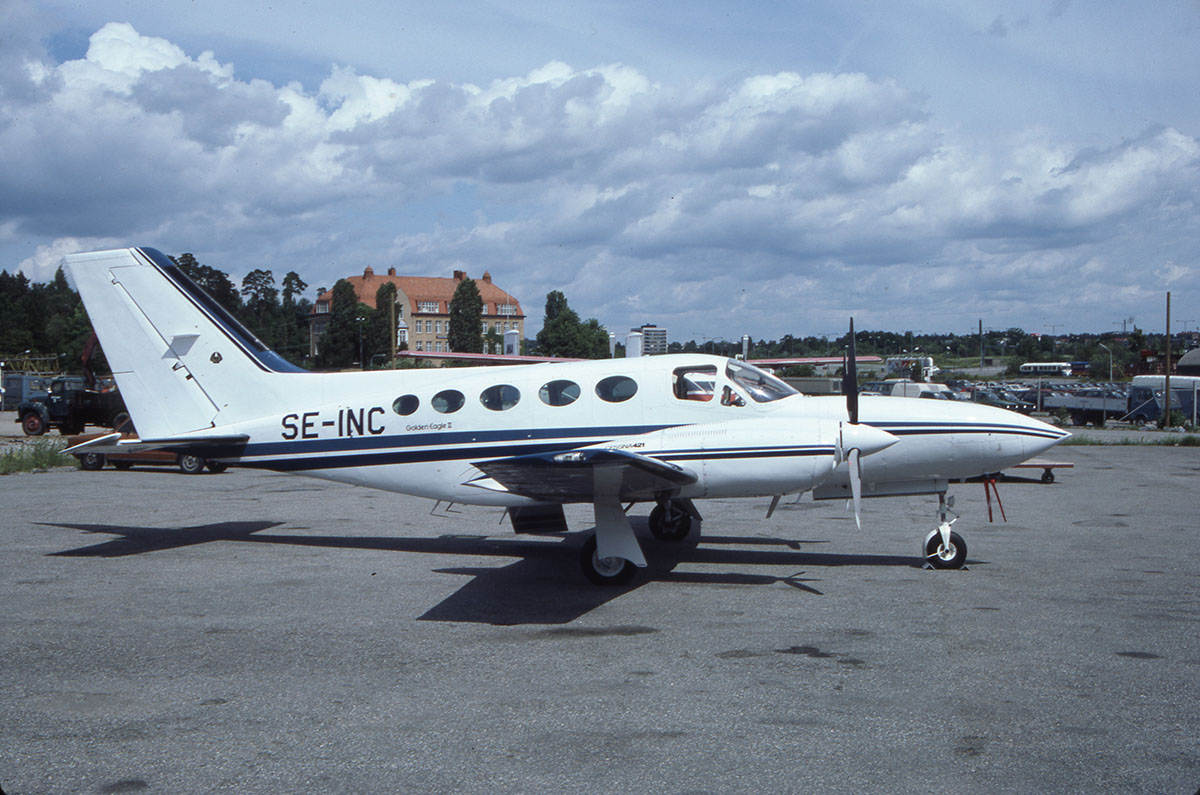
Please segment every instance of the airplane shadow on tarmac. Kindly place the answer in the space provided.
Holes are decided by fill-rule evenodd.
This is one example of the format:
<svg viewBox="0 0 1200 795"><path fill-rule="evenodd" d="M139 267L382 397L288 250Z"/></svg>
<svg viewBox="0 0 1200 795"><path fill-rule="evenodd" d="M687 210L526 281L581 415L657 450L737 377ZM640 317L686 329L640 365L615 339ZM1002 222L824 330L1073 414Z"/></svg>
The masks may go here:
<svg viewBox="0 0 1200 795"><path fill-rule="evenodd" d="M803 547L829 542L821 541L693 534L680 543L660 542L650 537L644 520L632 520L646 551L648 565L625 587L598 587L584 582L577 561L580 547L590 530L543 536L502 539L486 536L449 534L430 537L331 536L265 533L284 523L263 521L227 522L180 528L141 527L59 523L41 524L117 536L101 543L49 554L70 557L120 557L220 541L451 555L517 558L515 562L499 567L448 567L432 571L472 577L460 589L420 616L420 620L514 625L567 623L648 582L673 582L709 585L787 585L797 591L820 596L823 592L809 584L821 579L800 576L806 571L780 576L733 571L675 571L682 564L706 564L741 569L754 566L793 567L887 566L920 567L922 560L892 555L807 552Z"/></svg>

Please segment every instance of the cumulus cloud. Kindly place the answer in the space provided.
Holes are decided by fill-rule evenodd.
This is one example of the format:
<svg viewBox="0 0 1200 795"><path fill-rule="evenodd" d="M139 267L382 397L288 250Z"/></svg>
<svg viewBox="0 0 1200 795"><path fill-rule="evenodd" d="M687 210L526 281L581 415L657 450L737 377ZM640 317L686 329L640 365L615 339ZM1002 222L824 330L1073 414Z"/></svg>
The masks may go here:
<svg viewBox="0 0 1200 795"><path fill-rule="evenodd" d="M583 313L617 325L650 320L695 329L712 322L714 305L769 334L803 331L798 319L836 329L851 306L891 327L919 301L927 323L960 323L962 315L1016 300L1032 281L1064 289L1070 273L1088 267L1113 284L1127 284L1137 241L1171 226L1194 230L1200 142L1180 130L1159 126L1105 148L1085 150L1036 130L1003 140L980 140L935 125L922 98L894 82L861 74L780 72L682 86L663 83L624 64L580 68L558 61L484 85L367 75L336 65L316 90L244 78L210 51L192 56L174 43L113 22L94 33L84 58L55 64L30 40L18 49L21 68L0 91L0 241L35 240L36 251L20 267L39 275L60 252L121 242L208 253L212 264L237 272L257 267L299 270L311 284L327 284L368 264L397 266L415 273L488 270L535 311L546 291L564 288ZM1158 281L1195 288L1197 275L1173 252L1156 263Z"/></svg>

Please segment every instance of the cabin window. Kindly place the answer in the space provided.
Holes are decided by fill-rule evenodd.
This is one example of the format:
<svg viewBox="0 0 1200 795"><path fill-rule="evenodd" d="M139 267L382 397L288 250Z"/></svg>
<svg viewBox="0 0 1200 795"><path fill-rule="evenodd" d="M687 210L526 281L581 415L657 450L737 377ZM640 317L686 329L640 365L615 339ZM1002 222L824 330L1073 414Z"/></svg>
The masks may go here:
<svg viewBox="0 0 1200 795"><path fill-rule="evenodd" d="M760 369L749 364L730 360L727 366L726 373L733 382L744 389L757 402L769 402L800 393L784 382Z"/></svg>
<svg viewBox="0 0 1200 795"><path fill-rule="evenodd" d="M512 408L519 402L520 392L516 387L509 385L497 385L488 388L481 393L480 400L484 407L493 411L502 411Z"/></svg>
<svg viewBox="0 0 1200 795"><path fill-rule="evenodd" d="M602 379L595 387L596 394L604 401L614 403L626 401L633 397L637 391L637 382L630 377L617 375Z"/></svg>
<svg viewBox="0 0 1200 795"><path fill-rule="evenodd" d="M392 405L393 410L397 415L406 416L413 414L418 409L420 402L418 397L410 394L397 398Z"/></svg>
<svg viewBox="0 0 1200 795"><path fill-rule="evenodd" d="M687 367L676 369L673 374L673 392L676 398L682 400L691 400L705 402L712 400L716 386L717 369L715 365L709 365L700 367Z"/></svg>
<svg viewBox="0 0 1200 795"><path fill-rule="evenodd" d="M437 393L431 400L431 405L434 410L440 413L446 414L453 413L461 409L465 402L465 397L461 392L451 389Z"/></svg>
<svg viewBox="0 0 1200 795"><path fill-rule="evenodd" d="M538 394L541 401L549 406L566 406L577 400L581 393L579 385L569 380L556 380L547 383L541 387Z"/></svg>

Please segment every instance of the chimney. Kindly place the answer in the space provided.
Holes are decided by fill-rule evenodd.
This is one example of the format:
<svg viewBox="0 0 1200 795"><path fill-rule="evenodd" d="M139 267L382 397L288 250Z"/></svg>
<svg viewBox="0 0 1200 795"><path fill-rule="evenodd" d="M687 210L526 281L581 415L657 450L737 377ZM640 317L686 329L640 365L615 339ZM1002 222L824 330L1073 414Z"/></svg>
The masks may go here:
<svg viewBox="0 0 1200 795"><path fill-rule="evenodd" d="M363 274L364 278L369 278L373 277L374 273L373 269L368 265L364 270Z"/></svg>
<svg viewBox="0 0 1200 795"><path fill-rule="evenodd" d="M491 284L491 279L490 272L485 271L482 277L482 281L488 284Z"/></svg>
<svg viewBox="0 0 1200 795"><path fill-rule="evenodd" d="M465 272L460 270L455 270L453 273L453 279L456 281L463 281L466 277Z"/></svg>
<svg viewBox="0 0 1200 795"><path fill-rule="evenodd" d="M387 272L389 277L390 276L396 276L396 271L395 267L389 267Z"/></svg>

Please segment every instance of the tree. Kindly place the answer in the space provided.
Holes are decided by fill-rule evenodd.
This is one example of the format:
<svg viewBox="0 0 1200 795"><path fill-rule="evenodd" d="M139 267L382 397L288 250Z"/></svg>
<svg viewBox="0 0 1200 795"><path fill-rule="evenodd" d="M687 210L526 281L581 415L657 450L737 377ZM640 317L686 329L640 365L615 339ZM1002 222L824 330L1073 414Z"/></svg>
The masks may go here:
<svg viewBox="0 0 1200 795"><path fill-rule="evenodd" d="M547 295L546 314L542 329L537 336L538 350L544 355L572 358L606 358L608 354L608 331L594 318L581 322L577 313L568 306L566 297L560 291L553 291Z"/></svg>
<svg viewBox="0 0 1200 795"><path fill-rule="evenodd" d="M176 258L172 258L184 273L218 302L222 306L236 316L241 306L241 300L238 291L234 286L228 275L218 269L199 263L191 253L185 253Z"/></svg>
<svg viewBox="0 0 1200 795"><path fill-rule="evenodd" d="M241 292L244 302L241 320L267 345L274 349L284 335L282 328L282 313L272 272L268 270L254 269L243 278Z"/></svg>
<svg viewBox="0 0 1200 795"><path fill-rule="evenodd" d="M320 340L318 361L321 367L330 368L346 368L358 359L360 331L358 318L371 310L358 302L354 288L347 279L340 279L333 287L330 303L329 319Z"/></svg>
<svg viewBox="0 0 1200 795"><path fill-rule="evenodd" d="M449 326L448 339L450 350L454 352L479 353L483 351L482 322L482 299L476 284L473 279L465 278L459 282L449 305Z"/></svg>

